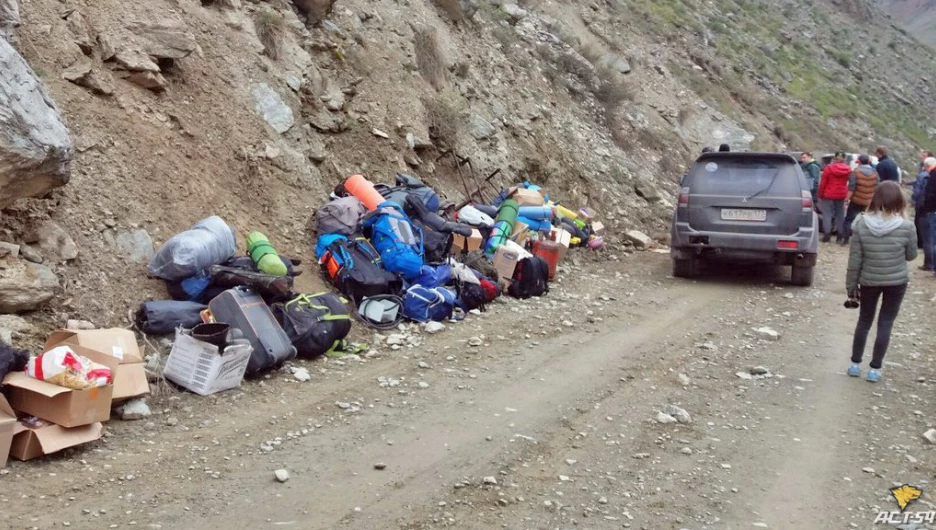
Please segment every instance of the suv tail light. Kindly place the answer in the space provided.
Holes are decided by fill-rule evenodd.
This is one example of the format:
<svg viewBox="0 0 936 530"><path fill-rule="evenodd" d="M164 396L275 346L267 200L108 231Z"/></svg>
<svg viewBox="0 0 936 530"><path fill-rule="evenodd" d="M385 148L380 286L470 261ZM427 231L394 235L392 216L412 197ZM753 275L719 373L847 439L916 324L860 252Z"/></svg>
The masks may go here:
<svg viewBox="0 0 936 530"><path fill-rule="evenodd" d="M798 249L798 242L795 240L779 240L778 243L778 248L783 249Z"/></svg>
<svg viewBox="0 0 936 530"><path fill-rule="evenodd" d="M811 212L813 209L813 201L811 193L808 191L802 190L802 210L805 212Z"/></svg>
<svg viewBox="0 0 936 530"><path fill-rule="evenodd" d="M688 187L683 187L685 188L680 188L679 192L678 201L678 207L683 208L688 207L689 203L689 191L690 191Z"/></svg>

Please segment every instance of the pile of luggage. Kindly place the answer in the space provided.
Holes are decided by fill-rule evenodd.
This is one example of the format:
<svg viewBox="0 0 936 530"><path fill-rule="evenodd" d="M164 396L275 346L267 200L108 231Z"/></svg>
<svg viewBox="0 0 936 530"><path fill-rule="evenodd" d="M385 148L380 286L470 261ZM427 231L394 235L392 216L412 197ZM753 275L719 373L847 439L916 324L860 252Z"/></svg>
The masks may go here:
<svg viewBox="0 0 936 530"><path fill-rule="evenodd" d="M447 320L476 309L481 311L503 292L518 299L546 295L559 263L570 247L585 246L598 249L602 244L602 224L593 221L594 212L586 207L577 212L549 200L541 188L526 182L502 191L491 204L466 204L458 210L451 201L442 202L436 192L415 177L397 173L395 186L371 183L361 175L353 175L335 189L331 201L316 212L316 255L325 278L354 303L354 315L367 325L376 328L392 328L404 319L419 322Z"/></svg>
<svg viewBox="0 0 936 530"><path fill-rule="evenodd" d="M358 351L362 346L347 343L353 318L374 329L393 329L405 320L419 322L458 320L471 311L481 311L503 293L520 299L546 295L559 263L571 246L600 247L602 226L588 207L575 211L553 202L536 186L525 182L502 191L491 204L468 204L458 209L417 178L399 173L394 186L373 184L359 174L350 177L335 189L330 202L317 209L314 220L316 232L315 253L324 278L341 293L296 293L293 279L300 274L300 260L281 256L262 232L250 232L246 238L246 255L236 256L236 234L220 217L212 216L167 240L148 265L150 274L165 280L171 299L143 302L136 315L137 327L146 334L177 335L164 370L165 377L194 392L207 394L238 386L243 376L263 372L296 357L308 358Z"/></svg>

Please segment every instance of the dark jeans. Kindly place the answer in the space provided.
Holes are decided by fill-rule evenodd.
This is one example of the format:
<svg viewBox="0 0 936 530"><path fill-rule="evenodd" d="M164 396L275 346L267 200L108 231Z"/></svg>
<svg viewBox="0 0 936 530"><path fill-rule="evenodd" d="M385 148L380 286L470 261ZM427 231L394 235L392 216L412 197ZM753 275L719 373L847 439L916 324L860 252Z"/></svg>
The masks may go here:
<svg viewBox="0 0 936 530"><path fill-rule="evenodd" d="M924 248L923 243L924 240L923 235L923 215L917 210L914 216L914 223L916 228L917 236L917 248L922 249Z"/></svg>
<svg viewBox="0 0 936 530"><path fill-rule="evenodd" d="M837 234L841 237L843 233L844 215L844 199L837 200L827 199L820 199L819 203L822 214L822 231L825 236L830 236L832 232L832 224L834 219Z"/></svg>
<svg viewBox="0 0 936 530"><path fill-rule="evenodd" d="M844 225L844 232L843 237L847 238L852 235L852 225L858 214L863 212L867 207L853 203L849 203L845 216Z"/></svg>
<svg viewBox="0 0 936 530"><path fill-rule="evenodd" d="M891 332L907 288L907 284L895 286L875 287L861 287L859 317L854 336L852 362L861 364L868 334L874 320L879 300L883 298L878 319L876 339L874 343L872 360L870 366L874 369L880 369L890 341Z"/></svg>
<svg viewBox="0 0 936 530"><path fill-rule="evenodd" d="M929 270L934 270L934 265L936 265L936 234L933 233L934 219L936 219L936 214L932 213L928 213L922 215L918 214L920 231L919 233L922 240L922 244L924 257L924 267Z"/></svg>

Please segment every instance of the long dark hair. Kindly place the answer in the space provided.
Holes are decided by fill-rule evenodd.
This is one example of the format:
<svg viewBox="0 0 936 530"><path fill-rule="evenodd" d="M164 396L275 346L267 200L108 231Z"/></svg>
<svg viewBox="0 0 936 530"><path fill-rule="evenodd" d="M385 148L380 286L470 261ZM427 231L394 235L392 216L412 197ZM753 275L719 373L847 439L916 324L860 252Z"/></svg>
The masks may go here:
<svg viewBox="0 0 936 530"><path fill-rule="evenodd" d="M868 208L868 213L882 213L896 215L902 215L907 207L906 199L899 185L891 181L883 181L876 188Z"/></svg>

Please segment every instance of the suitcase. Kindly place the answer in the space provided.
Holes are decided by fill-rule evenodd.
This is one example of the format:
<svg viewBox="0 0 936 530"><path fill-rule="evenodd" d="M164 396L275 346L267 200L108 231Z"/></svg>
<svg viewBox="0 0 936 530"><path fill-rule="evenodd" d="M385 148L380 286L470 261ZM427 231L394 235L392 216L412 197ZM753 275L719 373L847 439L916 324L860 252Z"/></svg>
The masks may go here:
<svg viewBox="0 0 936 530"><path fill-rule="evenodd" d="M261 297L246 287L235 287L223 292L209 302L209 308L215 321L225 323L240 330L244 338L251 342L253 349L247 368L247 373L252 374L273 367L296 357L297 352L285 332Z"/></svg>

